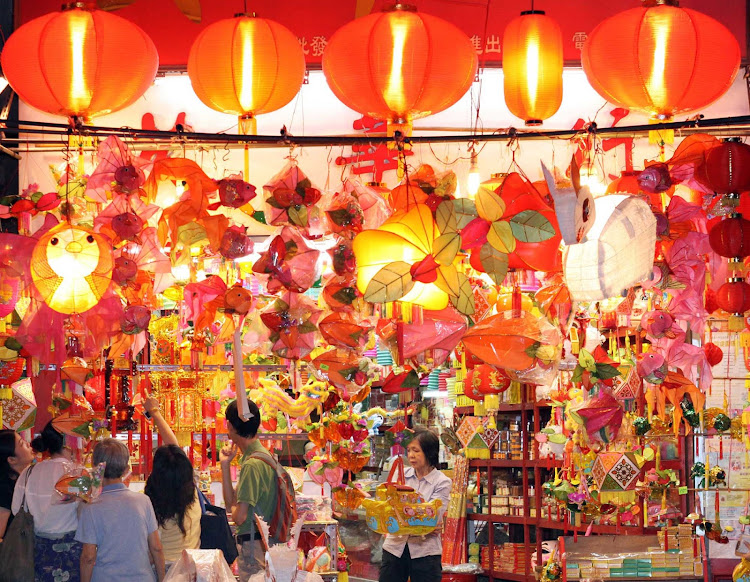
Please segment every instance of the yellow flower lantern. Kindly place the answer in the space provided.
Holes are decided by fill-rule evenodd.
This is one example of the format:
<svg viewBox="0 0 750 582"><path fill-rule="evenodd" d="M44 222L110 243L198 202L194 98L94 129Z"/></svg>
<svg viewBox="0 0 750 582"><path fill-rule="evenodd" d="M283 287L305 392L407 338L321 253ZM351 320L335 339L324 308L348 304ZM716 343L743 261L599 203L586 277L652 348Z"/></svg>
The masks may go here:
<svg viewBox="0 0 750 582"><path fill-rule="evenodd" d="M114 263L111 248L100 235L86 228L63 223L52 228L40 238L33 250L31 260L31 273L33 282L42 299L51 309L64 314L81 313L87 311L96 305L109 286Z"/></svg>

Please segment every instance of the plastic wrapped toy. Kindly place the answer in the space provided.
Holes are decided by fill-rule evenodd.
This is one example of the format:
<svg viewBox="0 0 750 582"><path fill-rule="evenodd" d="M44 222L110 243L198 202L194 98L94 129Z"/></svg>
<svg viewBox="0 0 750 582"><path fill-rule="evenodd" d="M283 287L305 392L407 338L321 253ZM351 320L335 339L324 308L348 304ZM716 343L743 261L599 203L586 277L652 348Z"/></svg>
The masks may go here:
<svg viewBox="0 0 750 582"><path fill-rule="evenodd" d="M80 466L72 466L57 482L55 487L61 498L61 503L69 502L77 498L85 502L93 502L97 500L102 490L102 480L104 473L106 463L101 463L92 469L90 469Z"/></svg>

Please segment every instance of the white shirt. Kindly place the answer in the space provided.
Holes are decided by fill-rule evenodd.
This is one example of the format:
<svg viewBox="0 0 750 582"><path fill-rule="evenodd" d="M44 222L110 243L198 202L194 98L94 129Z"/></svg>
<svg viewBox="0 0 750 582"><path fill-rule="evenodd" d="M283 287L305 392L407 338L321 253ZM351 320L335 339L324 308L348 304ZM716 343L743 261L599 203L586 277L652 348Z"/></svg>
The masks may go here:
<svg viewBox="0 0 750 582"><path fill-rule="evenodd" d="M422 478L418 479L413 468L409 467L404 470L405 485L411 487L422 496L426 503L438 498L443 502L439 511L439 525L448 507L452 483L450 479L440 471L435 469ZM401 557L407 542L409 546L409 552L412 559L436 555L442 555L442 540L439 532L441 528L439 526L435 531L424 536L392 535L387 535L383 545L384 550L397 557Z"/></svg>
<svg viewBox="0 0 750 582"><path fill-rule="evenodd" d="M11 509L14 515L19 512L24 495L26 491L25 503L33 517L35 533L40 534L61 534L76 531L78 522L77 511L78 501L62 504L58 501L62 498L55 492L55 484L68 470L70 462L63 458L55 458L46 460L26 468L21 474L16 482ZM26 485L26 476L32 466L33 468Z"/></svg>

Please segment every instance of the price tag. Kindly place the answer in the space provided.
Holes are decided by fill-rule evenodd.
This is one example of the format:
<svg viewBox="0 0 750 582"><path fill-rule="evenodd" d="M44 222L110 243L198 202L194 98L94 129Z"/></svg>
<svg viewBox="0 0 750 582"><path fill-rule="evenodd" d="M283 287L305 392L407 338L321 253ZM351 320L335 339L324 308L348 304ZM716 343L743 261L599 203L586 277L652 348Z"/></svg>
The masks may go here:
<svg viewBox="0 0 750 582"><path fill-rule="evenodd" d="M688 487L686 486L681 486L678 488L678 492L680 495L684 495L688 494Z"/></svg>

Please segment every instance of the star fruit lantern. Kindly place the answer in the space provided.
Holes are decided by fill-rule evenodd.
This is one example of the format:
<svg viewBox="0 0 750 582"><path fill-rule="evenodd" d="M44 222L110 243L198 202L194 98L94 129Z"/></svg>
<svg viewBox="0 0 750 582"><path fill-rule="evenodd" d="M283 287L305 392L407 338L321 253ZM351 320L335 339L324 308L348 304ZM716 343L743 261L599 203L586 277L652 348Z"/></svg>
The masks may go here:
<svg viewBox="0 0 750 582"><path fill-rule="evenodd" d="M527 126L541 125L544 119L551 117L559 109L562 99L563 48L561 31L557 23L543 11L537 10L524 11L507 25L503 37L503 49L504 96L507 106L514 115L524 120Z"/></svg>
<svg viewBox="0 0 750 582"><path fill-rule="evenodd" d="M158 55L152 40L136 25L121 17L99 10L84 2L75 2L64 6L62 11L49 13L22 25L8 38L0 57L3 73L13 89L25 103L50 114L79 118L86 122L96 116L109 114L129 106L142 96L154 80L158 66Z"/></svg>
<svg viewBox="0 0 750 582"><path fill-rule="evenodd" d="M241 133L256 134L256 116L274 111L286 105L297 95L303 82L305 70L305 63L303 51L295 35L285 27L273 21L240 12L233 18L221 20L208 26L198 35L191 48L188 59L188 72L194 91L201 101L209 107L218 111L239 116Z"/></svg>
<svg viewBox="0 0 750 582"><path fill-rule="evenodd" d="M96 305L109 287L114 263L111 250L103 237L86 228L62 223L51 229L41 237L35 246L31 258L31 270L32 280L43 301L53 310L64 314L81 313L87 311Z"/></svg>
<svg viewBox="0 0 750 582"><path fill-rule="evenodd" d="M697 11L679 7L678 0L645 0L642 6L623 11L603 21L590 33L582 50L582 66L592 87L610 103L649 114L655 121L668 121L678 114L701 109L714 102L730 88L738 71L741 56L739 44L731 32L719 22Z"/></svg>
<svg viewBox="0 0 750 582"><path fill-rule="evenodd" d="M417 13L414 7L404 4L398 4L381 12L358 18L338 29L328 42L323 55L322 66L328 85L339 100L356 112L387 121L389 136L397 130L409 136L413 120L437 113L456 103L469 89L476 75L478 63L476 52L469 38L452 23L430 15Z"/></svg>

